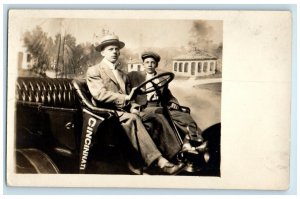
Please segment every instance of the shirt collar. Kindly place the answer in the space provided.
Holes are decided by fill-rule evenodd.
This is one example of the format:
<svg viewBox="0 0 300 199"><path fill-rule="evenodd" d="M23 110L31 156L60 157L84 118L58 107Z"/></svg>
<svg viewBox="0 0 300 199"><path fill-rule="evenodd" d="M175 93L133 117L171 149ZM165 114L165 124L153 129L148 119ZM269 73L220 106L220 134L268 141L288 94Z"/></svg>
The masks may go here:
<svg viewBox="0 0 300 199"><path fill-rule="evenodd" d="M103 61L108 65L111 70L114 70L118 69L119 65L120 67L120 62L117 62L114 64L107 60L108 59L103 58Z"/></svg>
<svg viewBox="0 0 300 199"><path fill-rule="evenodd" d="M156 72L151 74L146 73L146 79L149 79L154 77L157 73Z"/></svg>

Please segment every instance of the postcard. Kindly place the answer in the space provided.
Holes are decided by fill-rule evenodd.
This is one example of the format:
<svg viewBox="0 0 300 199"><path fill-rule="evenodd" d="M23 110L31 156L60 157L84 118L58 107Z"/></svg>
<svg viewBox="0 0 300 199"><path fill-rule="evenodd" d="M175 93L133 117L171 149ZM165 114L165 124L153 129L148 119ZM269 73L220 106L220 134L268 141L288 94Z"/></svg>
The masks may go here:
<svg viewBox="0 0 300 199"><path fill-rule="evenodd" d="M7 115L7 182L9 186L56 187L110 187L157 188L225 189L288 190L290 174L291 72L292 38L291 13L287 11L216 11L194 10L18 10L10 9L8 21L8 74Z"/></svg>

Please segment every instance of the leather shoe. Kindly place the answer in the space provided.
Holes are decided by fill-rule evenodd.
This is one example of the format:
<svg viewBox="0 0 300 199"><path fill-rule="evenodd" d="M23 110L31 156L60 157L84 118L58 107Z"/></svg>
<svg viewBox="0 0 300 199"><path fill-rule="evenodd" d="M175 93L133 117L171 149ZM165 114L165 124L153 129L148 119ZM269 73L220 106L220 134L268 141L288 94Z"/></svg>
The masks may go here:
<svg viewBox="0 0 300 199"><path fill-rule="evenodd" d="M140 175L150 175L144 171L148 168L146 167L144 167L140 165L141 166L134 166L130 161L128 162L127 163L128 168L133 174Z"/></svg>
<svg viewBox="0 0 300 199"><path fill-rule="evenodd" d="M182 147L182 151L192 151L196 150L196 148L191 146L192 145L188 142L187 142L183 144Z"/></svg>
<svg viewBox="0 0 300 199"><path fill-rule="evenodd" d="M206 140L205 142L204 142L199 146L195 148L197 151L202 152L206 152L208 149L208 144Z"/></svg>
<svg viewBox="0 0 300 199"><path fill-rule="evenodd" d="M166 162L164 166L160 168L162 173L164 174L171 175L175 175L182 171L185 167L186 166L182 163L181 163L177 165L174 164L170 162Z"/></svg>

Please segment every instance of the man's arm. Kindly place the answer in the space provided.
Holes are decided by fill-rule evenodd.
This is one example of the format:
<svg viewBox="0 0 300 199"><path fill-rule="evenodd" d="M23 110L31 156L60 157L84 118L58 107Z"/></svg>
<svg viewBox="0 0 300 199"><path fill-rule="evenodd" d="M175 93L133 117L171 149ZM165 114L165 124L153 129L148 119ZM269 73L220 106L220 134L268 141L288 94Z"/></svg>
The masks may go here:
<svg viewBox="0 0 300 199"><path fill-rule="evenodd" d="M113 92L107 89L99 72L96 67L90 67L87 71L87 84L90 91L94 99L99 101L103 103L109 103L114 104L116 108L120 109L124 108L127 104L126 95L124 94Z"/></svg>
<svg viewBox="0 0 300 199"><path fill-rule="evenodd" d="M179 105L179 103L177 99L177 98L174 97L169 88L165 88L164 93L164 98L165 96L167 100L168 98L168 103L175 103Z"/></svg>
<svg viewBox="0 0 300 199"><path fill-rule="evenodd" d="M174 97L169 89L170 88L165 88L164 93L164 98L167 99L168 99L167 102L168 107L169 107L176 110L179 109L180 105L178 100Z"/></svg>

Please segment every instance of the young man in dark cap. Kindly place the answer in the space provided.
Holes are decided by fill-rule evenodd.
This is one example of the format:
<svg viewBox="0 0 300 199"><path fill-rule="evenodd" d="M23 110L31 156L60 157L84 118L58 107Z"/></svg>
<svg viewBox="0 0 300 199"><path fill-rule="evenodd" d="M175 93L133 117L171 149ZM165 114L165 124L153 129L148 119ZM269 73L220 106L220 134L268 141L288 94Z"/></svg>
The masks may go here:
<svg viewBox="0 0 300 199"><path fill-rule="evenodd" d="M201 130L196 124L196 123L189 113L183 112L180 109L180 105L178 101L172 94L168 87L164 87L162 91L162 98L164 99L159 99L158 94L154 91L138 97L136 100L136 102L146 109L153 107L161 107L161 100L164 100L168 107L170 115L176 126L182 132L181 136L183 139L183 150L196 150L196 148L191 146L190 141L190 133L197 134L197 140L198 144L202 143L203 139L201 135ZM157 53L151 51L147 51L140 54L143 61L144 68L144 72L131 72L129 76L132 86L136 86L158 75L156 69L161 58ZM190 125L193 125L197 128L191 129L193 128L186 128ZM152 87L152 83L148 83L145 89L147 89L148 84ZM190 130L195 132L187 132ZM160 81L157 79L158 83Z"/></svg>
<svg viewBox="0 0 300 199"><path fill-rule="evenodd" d="M132 145L137 151L140 149L140 153L143 159L148 166L153 164L155 162L163 173L171 175L175 174L182 170L184 166L181 164L177 165L170 162L165 158L163 156L149 135L139 116L139 109L138 105L131 102L134 94L134 88L129 94L130 87L127 75L119 68L120 64L118 61L120 54L120 50L125 46L124 42L120 41L118 37L114 35L107 35L101 39L100 43L95 49L100 52L104 59L100 63L88 68L87 73L87 85L93 97L93 101L99 106L118 110L117 111L119 120ZM138 136L139 144L139 148L138 145L136 136Z"/></svg>

